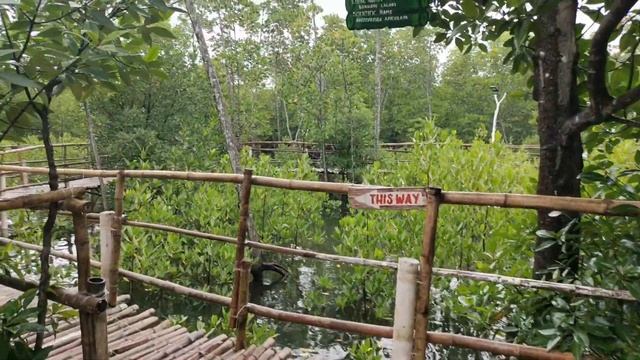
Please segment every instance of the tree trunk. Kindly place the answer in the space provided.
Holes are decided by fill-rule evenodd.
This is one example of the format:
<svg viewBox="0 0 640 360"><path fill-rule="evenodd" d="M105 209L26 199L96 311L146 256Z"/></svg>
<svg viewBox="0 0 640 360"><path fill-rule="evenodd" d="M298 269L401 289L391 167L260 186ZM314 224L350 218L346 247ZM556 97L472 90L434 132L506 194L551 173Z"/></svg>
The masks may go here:
<svg viewBox="0 0 640 360"><path fill-rule="evenodd" d="M209 52L203 30L198 17L194 4L192 0L185 0L187 13L191 21L192 28L196 38L203 63L209 79L220 122L223 132L232 168L235 173L242 173L238 141L234 133L233 125L227 111L220 82L210 58ZM262 271L268 270L277 272L284 277L287 270L276 264L271 264L262 262L261 253L258 249L252 249L252 255L257 259L257 263L252 270L254 278L259 278ZM252 241L259 242L260 238L254 222L253 217L249 214L248 221L248 238Z"/></svg>
<svg viewBox="0 0 640 360"><path fill-rule="evenodd" d="M376 42L375 65L375 77L376 87L375 91L376 95L376 102L374 132L375 150L376 154L378 153L380 144L380 131L381 127L382 107L382 47L381 30L376 30Z"/></svg>
<svg viewBox="0 0 640 360"><path fill-rule="evenodd" d="M49 287L50 280L49 267L49 261L53 234L58 208L58 204L52 201L49 206L47 219L43 228L43 250L40 256L40 278L38 288L38 302L37 300L38 313L37 321L44 329L46 318L48 303L46 292ZM47 106L36 111L41 119L42 129L41 133L49 169L49 186L51 191L58 190L58 175L55 160L55 155L50 136L49 110ZM36 336L35 349L37 350L42 348L44 333L40 330ZM51 101L51 97L48 91L48 105Z"/></svg>
<svg viewBox="0 0 640 360"><path fill-rule="evenodd" d="M567 196L580 197L580 181L578 177L582 170L582 143L579 135L573 135L565 145L561 145L560 129L565 121L578 113L578 105L576 73L577 61L575 23L577 1L563 0L555 7L542 14L536 30L535 85L534 91L538 105L538 132L540 140L540 160L537 193L541 195ZM577 239L568 239L565 251L559 243L535 252L534 263L534 276L540 278L557 268L570 277L576 273L578 265L579 246ZM549 211L542 210L538 212L538 229L556 232L568 225L579 214L570 214L554 217L549 217ZM539 237L536 242L537 249L549 239Z"/></svg>

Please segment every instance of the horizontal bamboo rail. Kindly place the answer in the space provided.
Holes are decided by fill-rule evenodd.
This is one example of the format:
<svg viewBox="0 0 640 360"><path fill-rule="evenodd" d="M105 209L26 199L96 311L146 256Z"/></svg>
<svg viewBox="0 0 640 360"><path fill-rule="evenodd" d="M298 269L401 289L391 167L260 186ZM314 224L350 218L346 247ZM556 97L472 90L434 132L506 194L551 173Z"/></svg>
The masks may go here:
<svg viewBox="0 0 640 360"><path fill-rule="evenodd" d="M11 210L34 207L47 203L62 201L66 199L83 195L87 190L84 188L78 187L76 188L71 188L59 190L36 194L32 194L14 198L4 200L0 200L0 211Z"/></svg>
<svg viewBox="0 0 640 360"><path fill-rule="evenodd" d="M8 150L0 151L0 156L5 155L25 152L33 150L42 149L44 148L44 145L33 145L22 147L18 147ZM58 147L74 147L87 146L89 143L62 143L58 144L51 145L55 148ZM14 145L9 145L12 146Z"/></svg>
<svg viewBox="0 0 640 360"><path fill-rule="evenodd" d="M436 332L428 332L430 342L446 346L458 346L480 351L494 352L512 356L518 356L525 359L561 360L573 359L572 355L568 353L549 352L542 348L477 338L455 334ZM273 319L334 330L354 333L362 335L388 338L392 338L393 332L392 327L361 323L273 309L249 302L244 309L256 315ZM167 281L125 270L120 269L119 273L124 277L198 299L203 301L226 306L230 305L230 298L190 288ZM0 238L0 244L12 244L25 249L40 252L43 247L4 238ZM74 255L52 250L50 255L76 262ZM101 268L101 262L91 260L91 267Z"/></svg>
<svg viewBox="0 0 640 360"><path fill-rule="evenodd" d="M213 294L190 288L164 280L126 270L119 269L119 274L128 279L151 285L183 295L189 296L207 302L227 306L231 303L229 297ZM13 245L20 248L37 252L42 252L42 247L37 245L0 237L0 244L5 245ZM67 261L77 262L76 256L74 255L55 250L51 250L51 256L69 260ZM99 261L94 260L90 260L90 266L100 269L102 265Z"/></svg>
<svg viewBox="0 0 640 360"><path fill-rule="evenodd" d="M503 207L507 208L542 209L568 211L613 216L622 214L614 209L624 206L637 208L637 211L625 211L623 215L640 216L640 201L607 200L534 195L495 193L446 192L442 191L442 204L448 204ZM375 186L363 186L344 183L329 183L317 181L296 180L259 176L254 176L252 184L261 186L293 190L347 194L352 187L377 189L385 187ZM241 184L243 175L237 174L174 171L149 170L125 170L124 175L130 178L166 179L196 181L230 183ZM58 169L59 175L91 177L117 177L118 170L62 169ZM23 172L39 174L48 174L48 168L0 165L0 171Z"/></svg>
<svg viewBox="0 0 640 360"><path fill-rule="evenodd" d="M513 277L487 273L441 268L433 268L433 274L438 276L462 278L470 280L491 282L497 284L518 286L526 288L553 291L575 295L591 297L629 301L639 301L627 290L612 290L580 285L559 283L540 280ZM276 253L344 264L365 266L393 270L397 270L397 262L383 261L315 252L310 250L291 248L251 241L247 241L246 246ZM236 244L236 239L232 237L217 235L165 225L124 219L123 225L133 227L162 231L231 244ZM99 214L89 213L87 217L91 222L99 220ZM67 212L59 212L63 215L71 215Z"/></svg>
<svg viewBox="0 0 640 360"><path fill-rule="evenodd" d="M54 301L81 311L93 314L101 313L106 310L107 306L106 300L97 298L93 296L87 296L67 289L55 287L50 287L47 293L48 297ZM0 275L0 284L25 292L32 289L37 289L38 283L33 281L16 278L4 275Z"/></svg>

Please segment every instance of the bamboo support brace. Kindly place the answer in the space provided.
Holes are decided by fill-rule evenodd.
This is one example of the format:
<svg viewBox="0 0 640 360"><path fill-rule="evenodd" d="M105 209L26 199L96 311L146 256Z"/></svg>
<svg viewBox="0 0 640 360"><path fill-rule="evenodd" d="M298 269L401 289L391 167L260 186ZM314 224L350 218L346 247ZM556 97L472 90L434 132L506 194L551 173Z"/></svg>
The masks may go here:
<svg viewBox="0 0 640 360"><path fill-rule="evenodd" d="M427 199L422 248L422 252L420 258L420 267L418 285L418 296L415 311L416 315L414 329L414 350L413 359L418 360L425 359L427 344L429 340L427 335L428 327L429 306L433 266L433 262L435 253L436 235L438 214L441 197L441 190L437 188L429 188L427 191Z"/></svg>
<svg viewBox="0 0 640 360"><path fill-rule="evenodd" d="M115 197L115 211L112 223L111 247L109 255L109 262L108 266L109 272L107 280L107 300L110 306L115 306L118 289L118 271L120 259L122 232L123 204L125 181L125 174L123 170L120 170L117 175Z"/></svg>
<svg viewBox="0 0 640 360"><path fill-rule="evenodd" d="M246 168L244 171L240 197L240 219L238 227L238 232L236 244L236 250L234 266L234 273L230 312L230 328L236 328L239 309L239 300L241 289L241 279L240 279L245 253L245 243L248 230L250 199L251 192L252 170Z"/></svg>
<svg viewBox="0 0 640 360"><path fill-rule="evenodd" d="M17 209L30 208L53 202L62 201L66 199L82 196L86 192L85 188L77 187L79 188L71 188L35 194L27 195L10 199L0 200L0 211L5 210L13 210Z"/></svg>
<svg viewBox="0 0 640 360"><path fill-rule="evenodd" d="M106 301L102 299L98 299L94 297L78 293L67 289L55 287L50 287L47 293L49 298L54 301L70 307L76 309L90 313L99 313L105 311L107 307ZM25 292L32 289L37 289L38 284L34 281L19 279L4 275L0 275L0 284Z"/></svg>

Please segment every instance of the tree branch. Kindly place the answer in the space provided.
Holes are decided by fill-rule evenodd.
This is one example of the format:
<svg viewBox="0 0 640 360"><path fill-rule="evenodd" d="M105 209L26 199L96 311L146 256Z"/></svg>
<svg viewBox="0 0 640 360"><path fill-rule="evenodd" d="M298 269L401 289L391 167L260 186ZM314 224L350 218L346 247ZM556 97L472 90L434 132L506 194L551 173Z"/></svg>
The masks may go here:
<svg viewBox="0 0 640 360"><path fill-rule="evenodd" d="M566 144L568 138L572 135L583 131L591 126L603 123L624 120L614 116L617 112L625 109L640 100L640 87L635 87L612 101L603 108L598 115L594 114L591 109L586 109L574 117L566 121L560 130L562 145Z"/></svg>
<svg viewBox="0 0 640 360"><path fill-rule="evenodd" d="M29 20L29 24L28 31L26 35L26 39L24 44L18 56L17 57L16 61L19 62L26 51L28 47L31 37L37 16L42 3L42 0L38 0L33 17L32 19L25 15Z"/></svg>
<svg viewBox="0 0 640 360"><path fill-rule="evenodd" d="M610 102L612 98L607 89L606 82L606 64L608 56L608 46L611 35L638 0L614 0L610 11L603 18L592 40L591 47L589 53L589 61L588 86L591 108L594 117L598 118L605 116L602 112L604 107Z"/></svg>

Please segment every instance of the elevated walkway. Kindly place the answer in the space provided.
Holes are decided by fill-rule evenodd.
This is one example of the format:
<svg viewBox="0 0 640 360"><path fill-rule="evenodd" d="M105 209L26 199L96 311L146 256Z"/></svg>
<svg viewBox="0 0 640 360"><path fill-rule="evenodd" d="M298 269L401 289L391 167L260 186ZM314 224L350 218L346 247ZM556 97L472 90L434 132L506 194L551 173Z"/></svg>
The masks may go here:
<svg viewBox="0 0 640 360"><path fill-rule="evenodd" d="M245 350L234 351L235 339L224 335L211 337L201 331L190 332L185 328L157 317L154 309L142 310L135 304L128 305L129 295L119 296L117 305L107 310L107 326L109 355L110 359L136 359L155 360L173 359L178 360L213 359L258 359L263 360L292 358L292 351L288 348L278 349L274 339L270 338L261 344L248 346ZM82 359L81 334L79 319L75 318L59 325L55 333L48 333L44 339L44 347L54 347L48 356L49 360ZM20 296L21 292L0 284L0 305ZM27 338L31 347L35 341L35 334Z"/></svg>

